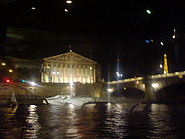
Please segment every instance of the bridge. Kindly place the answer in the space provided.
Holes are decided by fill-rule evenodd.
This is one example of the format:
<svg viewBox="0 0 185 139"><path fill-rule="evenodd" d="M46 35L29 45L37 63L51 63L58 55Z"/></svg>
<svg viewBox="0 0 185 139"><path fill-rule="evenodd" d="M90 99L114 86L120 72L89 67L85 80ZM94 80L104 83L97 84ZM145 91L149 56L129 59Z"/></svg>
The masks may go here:
<svg viewBox="0 0 185 139"><path fill-rule="evenodd" d="M155 101L156 97L156 92L157 92L162 89L168 86L173 85L180 82L185 82L185 78L182 77L185 75L185 71L181 71L183 72L178 72L165 74L151 75L152 76L140 77L127 79L115 81L108 82L108 91L111 93L117 90L130 88L134 88L141 91L145 92L145 100L148 101Z"/></svg>

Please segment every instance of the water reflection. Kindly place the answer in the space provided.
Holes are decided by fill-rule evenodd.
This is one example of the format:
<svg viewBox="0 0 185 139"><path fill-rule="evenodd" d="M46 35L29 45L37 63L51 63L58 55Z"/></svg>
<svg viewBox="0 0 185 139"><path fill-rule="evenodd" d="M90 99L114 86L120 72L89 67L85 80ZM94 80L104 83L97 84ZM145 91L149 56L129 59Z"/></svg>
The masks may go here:
<svg viewBox="0 0 185 139"><path fill-rule="evenodd" d="M1 126L0 131L0 138L44 138L52 139L71 138L184 138L185 134L185 126L184 113L172 113L167 105L157 105L159 104L146 105L144 111L136 111L130 114L127 110L127 107L131 107L127 104L117 104L89 105L85 111L78 110L74 105L68 104L64 106L56 105L33 105L25 106L25 109L21 108L22 111L19 111L16 116L9 118L5 117L1 117L0 122Z"/></svg>
<svg viewBox="0 0 185 139"><path fill-rule="evenodd" d="M26 127L22 127L25 128L24 132L25 138L37 138L39 137L39 133L40 125L38 121L38 117L39 118L36 112L37 108L37 106L35 105L30 105L28 108L28 115L26 121Z"/></svg>

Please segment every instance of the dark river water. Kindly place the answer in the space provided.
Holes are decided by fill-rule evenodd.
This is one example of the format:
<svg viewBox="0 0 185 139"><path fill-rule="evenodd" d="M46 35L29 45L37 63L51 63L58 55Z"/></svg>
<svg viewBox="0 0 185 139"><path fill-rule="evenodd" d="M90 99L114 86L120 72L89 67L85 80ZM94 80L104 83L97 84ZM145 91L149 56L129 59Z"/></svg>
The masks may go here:
<svg viewBox="0 0 185 139"><path fill-rule="evenodd" d="M1 116L0 121L0 138L17 139L23 138L27 139L35 139L39 138L44 139L50 139L73 138L99 138L148 138L153 139L157 138L166 139L172 139L185 138L185 113L177 111L174 107L174 109L169 108L169 106L162 104L152 104L145 107L143 111L141 111L143 107L135 110L130 114L128 104L115 104L99 105L95 106L93 105L89 105L82 110L75 107L72 105L68 104L64 106L58 105L37 105L19 106L19 110L17 111L16 115L9 115Z"/></svg>

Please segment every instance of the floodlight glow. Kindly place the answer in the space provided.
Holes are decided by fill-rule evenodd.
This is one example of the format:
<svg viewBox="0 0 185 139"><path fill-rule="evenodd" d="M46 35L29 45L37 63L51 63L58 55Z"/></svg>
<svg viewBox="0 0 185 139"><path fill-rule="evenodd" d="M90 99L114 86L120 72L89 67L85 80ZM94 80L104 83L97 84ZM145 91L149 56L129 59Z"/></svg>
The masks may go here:
<svg viewBox="0 0 185 139"><path fill-rule="evenodd" d="M70 85L73 86L73 82L70 82Z"/></svg>
<svg viewBox="0 0 185 139"><path fill-rule="evenodd" d="M152 86L154 88L156 88L160 86L156 83L153 83Z"/></svg>
<svg viewBox="0 0 185 139"><path fill-rule="evenodd" d="M30 84L34 86L35 85L37 84L34 82L30 82Z"/></svg>
<svg viewBox="0 0 185 139"><path fill-rule="evenodd" d="M7 64L3 62L2 65L3 66L5 66Z"/></svg>
<svg viewBox="0 0 185 139"><path fill-rule="evenodd" d="M112 93L113 91L113 89L112 88L108 88L108 92Z"/></svg>

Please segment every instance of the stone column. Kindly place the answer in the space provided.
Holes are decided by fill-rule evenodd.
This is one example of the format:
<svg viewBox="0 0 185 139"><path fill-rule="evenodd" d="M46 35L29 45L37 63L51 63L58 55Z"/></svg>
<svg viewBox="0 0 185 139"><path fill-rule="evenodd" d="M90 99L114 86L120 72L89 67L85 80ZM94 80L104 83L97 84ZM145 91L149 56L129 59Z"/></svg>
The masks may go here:
<svg viewBox="0 0 185 139"><path fill-rule="evenodd" d="M93 82L96 82L96 72L94 67L94 77Z"/></svg>
<svg viewBox="0 0 185 139"><path fill-rule="evenodd" d="M145 91L145 101L150 102L155 101L155 96L152 86L152 78L151 80L150 76L146 76L147 77L144 77Z"/></svg>

